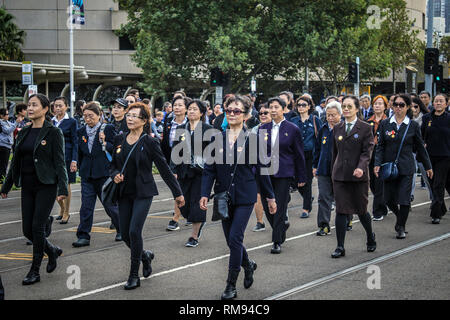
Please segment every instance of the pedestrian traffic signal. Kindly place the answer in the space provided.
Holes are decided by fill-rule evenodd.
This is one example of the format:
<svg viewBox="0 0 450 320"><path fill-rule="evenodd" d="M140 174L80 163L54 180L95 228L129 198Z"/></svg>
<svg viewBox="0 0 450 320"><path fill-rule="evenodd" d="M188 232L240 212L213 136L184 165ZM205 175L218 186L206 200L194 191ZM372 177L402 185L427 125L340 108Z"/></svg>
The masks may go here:
<svg viewBox="0 0 450 320"><path fill-rule="evenodd" d="M443 93L448 95L450 90L450 79L442 79L440 83L436 85L436 92L439 93Z"/></svg>
<svg viewBox="0 0 450 320"><path fill-rule="evenodd" d="M439 50L436 48L426 48L425 53L424 70L425 74L434 74L438 71L439 63Z"/></svg>
<svg viewBox="0 0 450 320"><path fill-rule="evenodd" d="M443 79L443 66L441 65L439 65L437 71L434 75L434 80L436 84L440 83Z"/></svg>
<svg viewBox="0 0 450 320"><path fill-rule="evenodd" d="M214 87L219 86L220 86L224 87L228 85L229 76L217 67L211 70L210 82L210 86Z"/></svg>
<svg viewBox="0 0 450 320"><path fill-rule="evenodd" d="M352 83L357 83L358 81L358 67L356 63L351 63L349 64L348 81Z"/></svg>

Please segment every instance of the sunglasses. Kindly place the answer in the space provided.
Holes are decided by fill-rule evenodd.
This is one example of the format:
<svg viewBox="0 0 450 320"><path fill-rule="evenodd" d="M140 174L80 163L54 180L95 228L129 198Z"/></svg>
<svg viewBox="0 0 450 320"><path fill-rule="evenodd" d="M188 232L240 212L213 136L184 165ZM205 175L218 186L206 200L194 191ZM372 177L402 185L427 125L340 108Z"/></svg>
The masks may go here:
<svg viewBox="0 0 450 320"><path fill-rule="evenodd" d="M225 113L229 114L233 114L232 113L237 116L241 115L244 111L243 111L239 109L227 109L226 108Z"/></svg>
<svg viewBox="0 0 450 320"><path fill-rule="evenodd" d="M413 106L411 107L416 109L420 107L417 105L411 105Z"/></svg>
<svg viewBox="0 0 450 320"><path fill-rule="evenodd" d="M393 105L393 107L397 107L402 108L406 107L406 104L402 102L398 103L394 102Z"/></svg>
<svg viewBox="0 0 450 320"><path fill-rule="evenodd" d="M267 111L263 112L258 113L261 115L267 115L270 113Z"/></svg>
<svg viewBox="0 0 450 320"><path fill-rule="evenodd" d="M296 105L299 107L304 107L304 108L309 106L307 105L309 104L304 103Z"/></svg>
<svg viewBox="0 0 450 320"><path fill-rule="evenodd" d="M350 110L354 107L351 105L342 105L342 109L348 109Z"/></svg>

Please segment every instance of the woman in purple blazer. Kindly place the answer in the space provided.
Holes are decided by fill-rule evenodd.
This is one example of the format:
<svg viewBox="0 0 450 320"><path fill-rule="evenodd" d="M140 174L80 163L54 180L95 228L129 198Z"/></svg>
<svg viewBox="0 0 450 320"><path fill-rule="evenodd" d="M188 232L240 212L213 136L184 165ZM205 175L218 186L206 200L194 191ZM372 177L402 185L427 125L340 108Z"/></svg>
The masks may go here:
<svg viewBox="0 0 450 320"><path fill-rule="evenodd" d="M287 206L290 200L290 195L289 190L291 182L294 181L299 187L303 187L306 182L306 174L302 135L299 127L285 119L283 112L285 105L285 101L278 97L274 97L268 101L272 122L262 125L259 129L259 134L264 135L271 159L271 167L275 170L271 176L271 181L275 194L275 198L278 205L278 209L275 215L270 214L268 209L267 202L263 199L262 203L268 220L273 230L272 235L273 246L270 253L277 254L281 253L281 244L286 240L286 232L289 227L289 221L287 213Z"/></svg>

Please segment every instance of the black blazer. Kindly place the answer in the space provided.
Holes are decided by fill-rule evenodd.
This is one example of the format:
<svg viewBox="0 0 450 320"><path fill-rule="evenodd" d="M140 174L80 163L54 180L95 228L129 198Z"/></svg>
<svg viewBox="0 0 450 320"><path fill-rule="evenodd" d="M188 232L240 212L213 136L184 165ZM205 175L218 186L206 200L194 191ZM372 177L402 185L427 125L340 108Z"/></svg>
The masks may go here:
<svg viewBox="0 0 450 320"><path fill-rule="evenodd" d="M136 161L136 166L138 170L136 181L137 198L148 198L158 195L158 191L153 177L152 170L153 161L155 163L161 176L170 189L174 197L175 198L183 194L178 183L169 167L161 150L159 140L148 135L140 141L133 152L137 152ZM111 164L110 176L114 179L115 176L120 173L123 167L124 161L123 157L117 157L117 154L121 152L121 147L126 138L125 133L114 137L113 158ZM122 196L124 183L119 184L119 197ZM124 176L127 174L125 167Z"/></svg>
<svg viewBox="0 0 450 320"><path fill-rule="evenodd" d="M60 129L55 127L48 121L44 121L43 126L35 143L33 158L37 176L40 182L44 184L57 184L58 188L57 195L68 195L68 180L64 152L64 140L63 135ZM25 127L19 131L16 141L16 149L6 179L2 188L1 193L9 193L14 183L19 188L21 185L21 156L19 150L25 138L30 131L31 125Z"/></svg>
<svg viewBox="0 0 450 320"><path fill-rule="evenodd" d="M173 143L171 159L173 158L176 152L182 147L182 151L177 155L181 158L185 156L191 159L191 154L202 153L197 155L203 156L203 152L208 145L210 141L203 141L203 138L207 130L214 128L212 126L201 122L197 124L197 126L192 137L190 131L190 124L188 121L186 124L178 127L177 129L186 131L180 136L178 140ZM176 174L178 179L182 179L191 178L195 175L202 175L202 169L192 169L189 163L174 164L172 160L171 160L170 165L172 171ZM201 150L194 150L194 142L197 139L202 142L202 146ZM184 155L183 150L189 150L192 152ZM186 145L190 141L190 146Z"/></svg>
<svg viewBox="0 0 450 320"><path fill-rule="evenodd" d="M64 136L65 150L65 161L78 161L78 134L77 136L78 125L77 121L73 118L69 117L69 119L64 119L58 127L62 132Z"/></svg>
<svg viewBox="0 0 450 320"><path fill-rule="evenodd" d="M107 177L110 175L110 164L105 153L102 149L99 139L100 127L98 130L94 139L91 153L89 152L88 145L88 138L86 128L85 126L78 130L78 157L79 175L84 179L92 178L93 179L97 179ZM113 140L115 135L114 126L107 124L104 131L106 143L106 150L110 153L112 153L113 147Z"/></svg>
<svg viewBox="0 0 450 320"><path fill-rule="evenodd" d="M416 167L414 159L413 152L417 151L417 161L422 162L426 170L432 169L429 157L424 145L418 123L410 120L410 124L398 161L398 169L400 175L412 175L416 172ZM408 125L402 123L398 131L396 123L390 123L390 119L384 119L379 126L379 137L376 149L374 166L381 166L383 163L395 161L400 145L402 139Z"/></svg>
<svg viewBox="0 0 450 320"><path fill-rule="evenodd" d="M220 193L228 190L231 182L236 162L237 163L238 153L245 152L241 157L239 164L237 164L233 181L230 190L230 194L233 205L249 205L254 204L257 200L257 180L259 181L261 196L266 198L273 199L275 198L271 182L269 175L261 175L261 166L259 163L255 164L251 164L250 159L250 146L249 141L258 141L249 137L244 149L243 143L245 139L244 135L246 131L245 128L241 131L240 136L234 145L232 150L229 149L229 145L226 139L226 132L223 132L218 135L214 136L209 147L214 148L216 139L221 139L223 144L216 151L220 153L219 157L222 159L222 163L206 163L204 168L202 177L201 196L209 198L213 184L215 193ZM232 164L227 164L226 155L228 151L233 152L233 159ZM241 163L245 157L245 163ZM249 135L255 135L253 132ZM214 158L216 153L213 153Z"/></svg>

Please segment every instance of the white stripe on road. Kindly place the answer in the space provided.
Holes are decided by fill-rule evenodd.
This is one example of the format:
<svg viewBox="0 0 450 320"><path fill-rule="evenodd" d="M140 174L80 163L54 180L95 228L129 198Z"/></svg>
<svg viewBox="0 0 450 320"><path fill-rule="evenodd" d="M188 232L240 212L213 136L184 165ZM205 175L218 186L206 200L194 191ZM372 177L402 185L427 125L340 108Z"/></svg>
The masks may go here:
<svg viewBox="0 0 450 320"><path fill-rule="evenodd" d="M305 284L269 297L263 300L280 300L307 290L321 285L352 273L362 270L371 265L377 264L400 256L424 247L446 239L450 237L450 233L445 233L447 234L430 239L400 250L391 253L366 262L332 274L310 282Z"/></svg>
<svg viewBox="0 0 450 320"><path fill-rule="evenodd" d="M140 280L143 281L156 277L172 273L189 268L220 260L229 257L229 254L208 259L204 260L194 263L182 266L157 273L152 275L148 278L141 277ZM62 299L63 300L73 300L92 295L99 293L116 288L122 286L126 284L126 282L119 283L97 289ZM316 234L316 231L296 236L286 239L286 242L289 241L295 240ZM253 251L263 248L268 247L272 245L272 243L268 243L259 246L247 249L247 253ZM422 206L431 203L430 201L422 203L412 206L415 207ZM360 220L353 220L353 223L357 223ZM448 232L447 237L450 236ZM445 199L450 198L449 196ZM330 228L334 229L335 227ZM409 249L407 248L402 250ZM379 259L383 257L377 258Z"/></svg>

